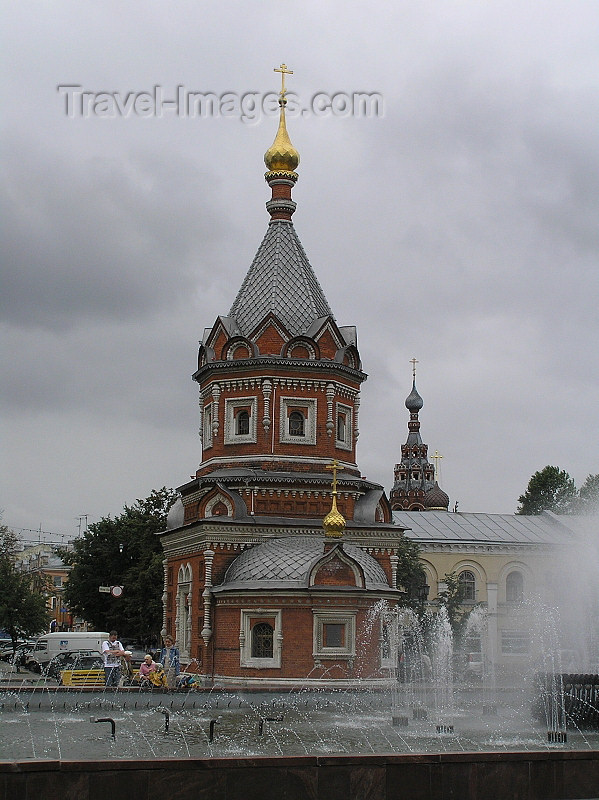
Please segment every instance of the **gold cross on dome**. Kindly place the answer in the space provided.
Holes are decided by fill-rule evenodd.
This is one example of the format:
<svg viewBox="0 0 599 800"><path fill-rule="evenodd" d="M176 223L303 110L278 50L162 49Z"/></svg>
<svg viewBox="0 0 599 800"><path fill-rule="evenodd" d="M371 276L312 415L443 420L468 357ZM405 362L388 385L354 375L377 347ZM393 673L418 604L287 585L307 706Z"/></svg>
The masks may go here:
<svg viewBox="0 0 599 800"><path fill-rule="evenodd" d="M438 480L439 474L439 461L444 457L437 451L439 450L435 450L435 452L432 458L435 463L434 472L435 480Z"/></svg>
<svg viewBox="0 0 599 800"><path fill-rule="evenodd" d="M281 86L280 97L284 99L285 95L287 91L285 87L285 74L293 74L293 71L288 69L286 64L282 63L279 68L275 68L272 70L281 73L281 78L282 82Z"/></svg>
<svg viewBox="0 0 599 800"><path fill-rule="evenodd" d="M340 465L337 459L333 459L331 463L324 468L332 470L333 474L332 487L333 493L336 494L337 490L337 471L345 468Z"/></svg>
<svg viewBox="0 0 599 800"><path fill-rule="evenodd" d="M409 361L412 363L413 369L413 377L415 380L416 370L416 364L419 363L417 359L415 357Z"/></svg>

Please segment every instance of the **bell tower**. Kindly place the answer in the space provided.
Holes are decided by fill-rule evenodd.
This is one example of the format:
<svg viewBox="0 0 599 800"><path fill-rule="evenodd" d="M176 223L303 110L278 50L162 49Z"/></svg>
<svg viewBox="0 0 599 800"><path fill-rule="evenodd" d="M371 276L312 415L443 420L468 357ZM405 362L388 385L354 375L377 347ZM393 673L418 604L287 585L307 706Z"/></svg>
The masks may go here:
<svg viewBox="0 0 599 800"><path fill-rule="evenodd" d="M410 414L408 425L408 438L401 448L401 461L394 467L394 484L389 497L392 510L424 511L429 510L448 510L449 496L438 486L435 467L428 459L428 445L423 443L420 433L419 413L424 404L422 398L416 389L416 365L418 361L412 358L412 389L405 401L405 405ZM434 458L439 459L438 453Z"/></svg>
<svg viewBox="0 0 599 800"><path fill-rule="evenodd" d="M202 459L192 482L180 488L185 509L185 522L193 522L218 513L231 516L321 517L330 509L331 491L326 466L335 459L343 471L338 481L337 502L346 519L365 516L381 522L390 521L390 509L381 487L362 479L356 461L361 383L364 379L354 326L339 326L291 222L297 205L292 198L300 157L287 132L285 77L294 73L283 64L275 70L281 74L279 125L273 143L265 153L266 181L272 193L266 205L270 220L264 237L227 315L217 317L212 327L205 331L199 350L197 371L192 376L199 386L200 428ZM373 490L382 500L373 503Z"/></svg>

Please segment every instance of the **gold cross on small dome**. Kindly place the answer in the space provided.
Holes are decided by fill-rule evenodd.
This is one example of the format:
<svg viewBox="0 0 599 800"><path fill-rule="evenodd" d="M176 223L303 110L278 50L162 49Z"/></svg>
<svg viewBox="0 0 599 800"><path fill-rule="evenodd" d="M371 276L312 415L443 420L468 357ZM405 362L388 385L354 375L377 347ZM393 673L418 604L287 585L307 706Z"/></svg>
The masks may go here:
<svg viewBox="0 0 599 800"><path fill-rule="evenodd" d="M337 491L337 471L343 469L337 459L333 459L331 463L325 466L325 469L332 470L333 474L332 483L332 506L330 511L325 517L323 521L323 526L326 538L338 538L342 537L345 527L346 521L342 514L338 511L336 503Z"/></svg>
<svg viewBox="0 0 599 800"><path fill-rule="evenodd" d="M439 480L439 468L440 466L439 461L444 457L436 449L432 458L434 462L434 472L435 480Z"/></svg>
<svg viewBox="0 0 599 800"><path fill-rule="evenodd" d="M340 465L337 459L333 459L333 460L330 464L325 466L325 469L332 470L333 473L332 486L333 493L336 494L337 490L337 471L345 468Z"/></svg>
<svg viewBox="0 0 599 800"><path fill-rule="evenodd" d="M285 75L288 74L290 75L293 74L293 71L288 69L286 64L282 63L279 68L275 68L272 70L281 73L281 82L282 80L281 87L280 96L283 100L287 91L285 87Z"/></svg>

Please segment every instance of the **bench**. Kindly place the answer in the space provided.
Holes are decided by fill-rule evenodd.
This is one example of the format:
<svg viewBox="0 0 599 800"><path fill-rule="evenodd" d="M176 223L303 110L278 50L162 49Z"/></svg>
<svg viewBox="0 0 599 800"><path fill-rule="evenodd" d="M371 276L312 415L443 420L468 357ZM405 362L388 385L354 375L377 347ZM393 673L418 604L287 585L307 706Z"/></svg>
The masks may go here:
<svg viewBox="0 0 599 800"><path fill-rule="evenodd" d="M64 686L83 687L97 687L105 685L105 674L104 669L92 669L84 670L67 670L61 671L59 683Z"/></svg>

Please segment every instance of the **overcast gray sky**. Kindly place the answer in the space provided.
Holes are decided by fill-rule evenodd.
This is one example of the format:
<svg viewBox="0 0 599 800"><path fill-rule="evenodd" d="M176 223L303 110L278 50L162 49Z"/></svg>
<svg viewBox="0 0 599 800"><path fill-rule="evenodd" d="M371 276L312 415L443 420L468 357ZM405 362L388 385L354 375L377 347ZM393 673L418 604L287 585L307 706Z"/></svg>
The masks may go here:
<svg viewBox="0 0 599 800"><path fill-rule="evenodd" d="M1 289L3 469L0 503L9 526L74 535L81 513L92 522L164 485L176 488L194 473L200 459L196 386L191 380L202 330L228 311L267 226L263 155L278 126L274 116L247 123L233 117L188 118L175 114L67 115L63 84L91 92L141 93L161 86L165 100L184 92L278 92L280 78L272 69L284 60L295 73L286 82L306 106L315 93L380 92L385 115L368 118L305 115L289 120L290 137L301 154L294 223L339 324L356 326L367 383L363 386L358 461L364 475L390 488L409 420L403 403L411 388L411 357L418 358L417 386L425 402L420 417L423 440L443 455L440 482L461 511L513 513L532 473L550 463L567 470L579 485L599 468L598 162L599 4L591 2L541 0L359 4L310 2L26 2L4 2L3 149L3 276Z"/></svg>

